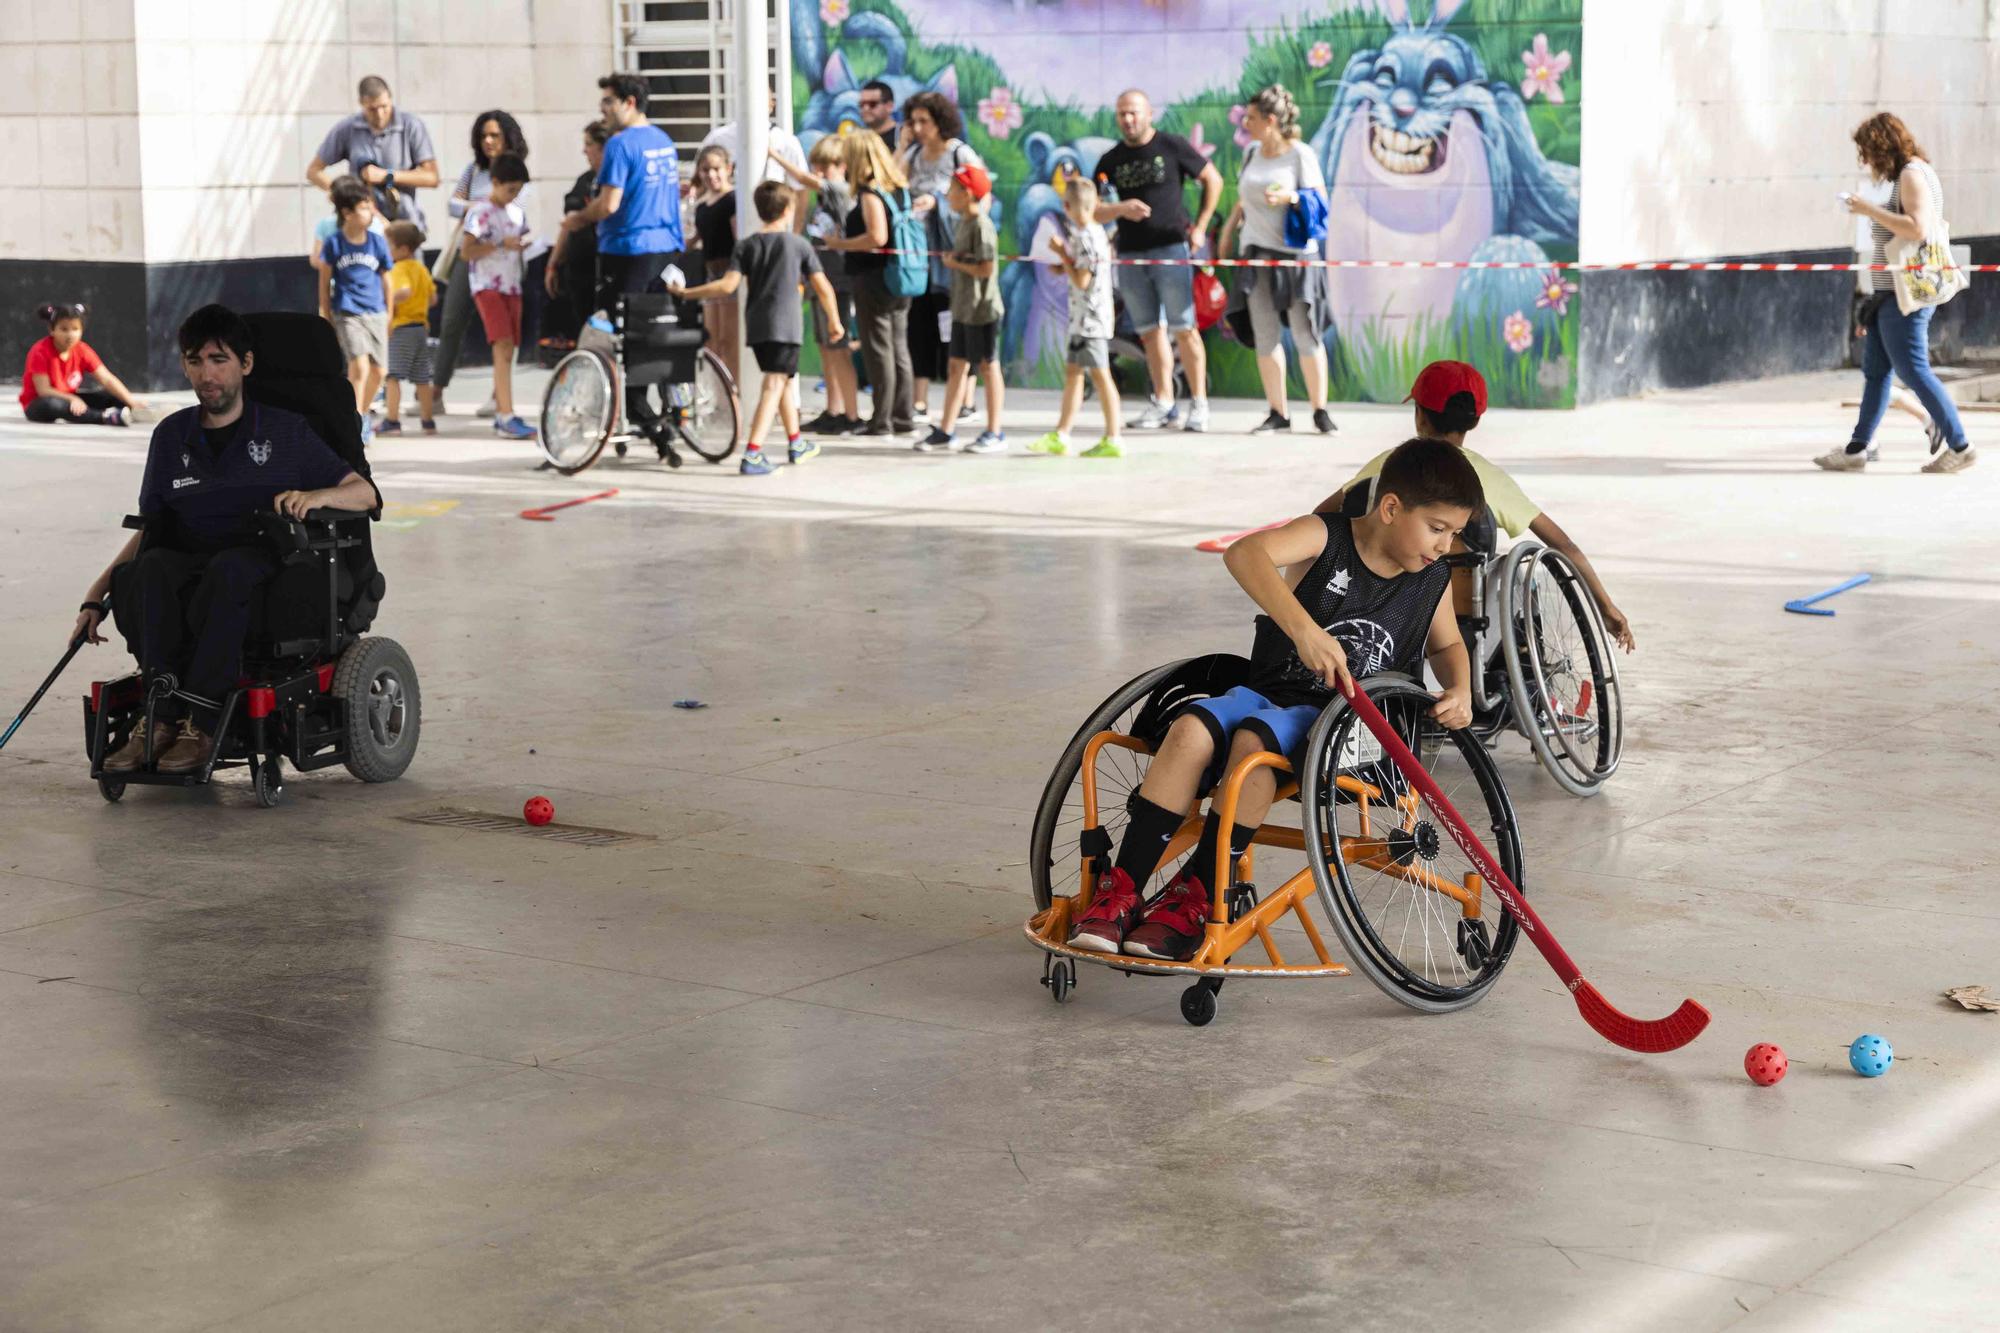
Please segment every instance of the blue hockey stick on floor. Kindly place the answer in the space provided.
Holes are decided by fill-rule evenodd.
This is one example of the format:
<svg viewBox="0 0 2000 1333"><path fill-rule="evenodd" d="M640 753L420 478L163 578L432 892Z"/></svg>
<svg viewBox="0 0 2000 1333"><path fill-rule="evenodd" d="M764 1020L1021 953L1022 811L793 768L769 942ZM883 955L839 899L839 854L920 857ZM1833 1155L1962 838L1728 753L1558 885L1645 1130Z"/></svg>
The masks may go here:
<svg viewBox="0 0 2000 1333"><path fill-rule="evenodd" d="M1830 617L1836 614L1834 610L1817 608L1816 604L1871 581L1871 575L1864 573L1852 577L1831 588L1810 597L1790 600L1783 605L1785 611L1799 614Z"/></svg>

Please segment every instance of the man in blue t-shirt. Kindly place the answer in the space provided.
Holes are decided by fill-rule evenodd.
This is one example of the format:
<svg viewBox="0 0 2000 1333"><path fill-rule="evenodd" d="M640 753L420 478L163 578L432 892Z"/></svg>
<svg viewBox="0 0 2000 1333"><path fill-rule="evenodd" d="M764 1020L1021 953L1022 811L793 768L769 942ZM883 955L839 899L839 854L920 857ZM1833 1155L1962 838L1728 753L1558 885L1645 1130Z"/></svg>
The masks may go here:
<svg viewBox="0 0 2000 1333"><path fill-rule="evenodd" d="M366 512L381 504L373 483L342 461L297 414L244 401L243 382L253 363L250 331L239 315L220 304L196 310L178 331L183 367L200 403L161 420L152 435L138 505L152 539L141 552L141 533L135 533L87 592L74 632L100 644L105 594L116 586L113 608L118 627L149 678L171 673L186 693L206 701L176 723L159 709L151 746L160 773L192 773L203 769L213 746L217 704L238 682L253 600L279 569L277 557L257 541L248 521L253 513L275 511L298 517L317 507ZM148 742L142 727L103 763L109 773L139 768Z"/></svg>
<svg viewBox="0 0 2000 1333"><path fill-rule="evenodd" d="M597 193L586 206L565 216L561 225L566 233L594 226L598 250L597 300L601 309L612 311L621 295L656 289L670 257L684 248L680 216L680 188L677 149L671 137L648 121L645 111L648 90L643 78L635 74L615 74L599 79L601 109L612 136L606 144L597 177ZM671 453L656 431L659 420L648 399L647 385L627 387L627 420L653 438L664 459Z"/></svg>

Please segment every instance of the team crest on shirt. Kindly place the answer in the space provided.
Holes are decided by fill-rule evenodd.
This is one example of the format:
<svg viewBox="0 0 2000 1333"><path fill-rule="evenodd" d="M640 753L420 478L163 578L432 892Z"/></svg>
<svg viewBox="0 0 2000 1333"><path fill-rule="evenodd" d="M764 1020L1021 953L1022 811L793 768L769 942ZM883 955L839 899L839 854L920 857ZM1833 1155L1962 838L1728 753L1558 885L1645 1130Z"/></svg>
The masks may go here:
<svg viewBox="0 0 2000 1333"><path fill-rule="evenodd" d="M182 455L182 463L184 468L191 465L191 455L184 451Z"/></svg>
<svg viewBox="0 0 2000 1333"><path fill-rule="evenodd" d="M1326 584L1326 590L1336 595L1345 596L1349 588L1351 577L1349 572L1345 567L1336 571Z"/></svg>
<svg viewBox="0 0 2000 1333"><path fill-rule="evenodd" d="M268 441L259 442L253 441L248 446L248 454L254 463L261 466L267 463L272 453L272 444Z"/></svg>

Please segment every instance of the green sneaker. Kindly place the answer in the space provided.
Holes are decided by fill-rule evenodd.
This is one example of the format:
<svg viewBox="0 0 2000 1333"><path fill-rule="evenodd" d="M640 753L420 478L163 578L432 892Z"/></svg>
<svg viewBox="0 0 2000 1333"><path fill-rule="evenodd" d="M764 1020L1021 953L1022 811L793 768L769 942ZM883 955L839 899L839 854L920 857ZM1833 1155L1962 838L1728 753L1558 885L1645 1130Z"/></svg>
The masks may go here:
<svg viewBox="0 0 2000 1333"><path fill-rule="evenodd" d="M1080 458L1123 458L1123 453L1120 440L1107 436L1100 439L1094 446L1080 454Z"/></svg>
<svg viewBox="0 0 2000 1333"><path fill-rule="evenodd" d="M1027 445L1027 449L1032 453L1055 456L1067 454L1068 445L1058 432L1052 431Z"/></svg>

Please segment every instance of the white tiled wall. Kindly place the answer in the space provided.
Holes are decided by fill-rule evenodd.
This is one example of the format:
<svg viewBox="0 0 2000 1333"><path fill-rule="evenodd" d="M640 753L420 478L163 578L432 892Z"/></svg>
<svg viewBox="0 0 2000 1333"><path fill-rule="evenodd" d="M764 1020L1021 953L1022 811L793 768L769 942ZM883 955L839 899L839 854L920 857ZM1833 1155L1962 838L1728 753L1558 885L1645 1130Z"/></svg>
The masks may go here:
<svg viewBox="0 0 2000 1333"><path fill-rule="evenodd" d="M581 125L597 113L596 79L612 65L608 3L592 0L90 0L83 4L0 0L0 181L10 205L0 211L0 258L119 259L159 262L302 254L327 201L304 182L304 169L328 128L356 108L355 85L367 73L388 79L400 108L425 119L438 150L442 186L421 195L437 243L449 223L444 195L468 159L471 118L486 107L505 107L521 122L531 145L533 223L546 234L555 225L562 191L584 166L578 147Z"/></svg>
<svg viewBox="0 0 2000 1333"><path fill-rule="evenodd" d="M1677 0L1669 4L1584 0L1582 258L1587 261L1679 259L1850 246L1854 221L1835 198L1861 181L1850 137L1855 126L1879 109L1902 116L1932 155L1946 187L1948 219L1956 235L2000 234L2000 4L1993 0L1923 0L1884 6L1876 0Z"/></svg>

